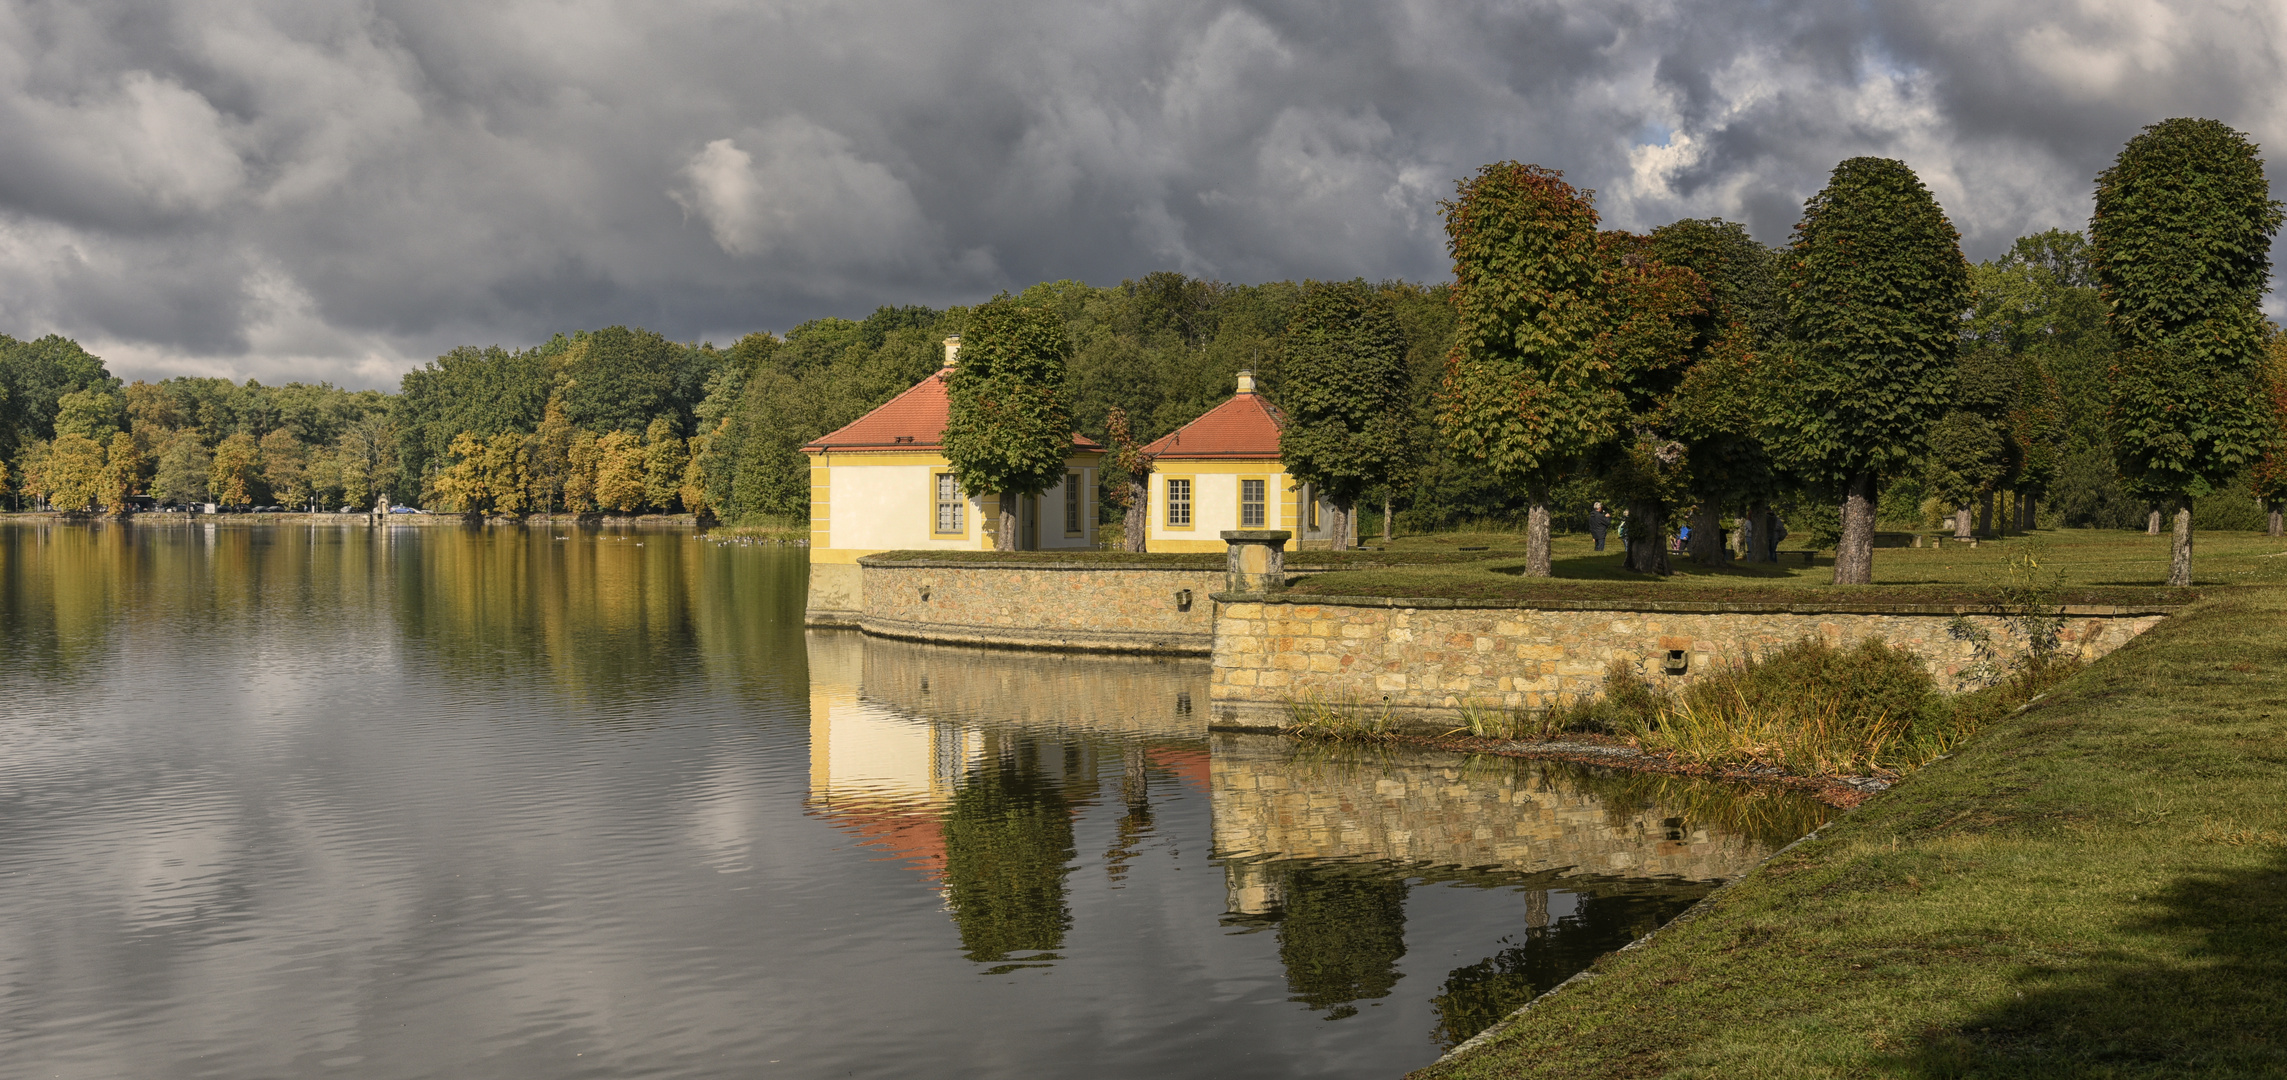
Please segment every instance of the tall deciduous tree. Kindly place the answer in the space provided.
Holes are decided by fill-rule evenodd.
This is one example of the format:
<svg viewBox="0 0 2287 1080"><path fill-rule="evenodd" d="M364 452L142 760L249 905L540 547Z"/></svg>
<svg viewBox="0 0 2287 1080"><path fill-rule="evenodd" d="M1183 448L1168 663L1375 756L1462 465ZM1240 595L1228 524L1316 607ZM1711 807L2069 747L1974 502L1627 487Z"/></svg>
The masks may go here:
<svg viewBox="0 0 2287 1080"><path fill-rule="evenodd" d="M1922 476L1926 487L1946 506L1955 510L1955 536L1961 540L1971 537L1971 501L1981 495L1990 496L2019 464L2008 415L2017 387L2018 363L1998 346L1986 345L1963 350L1958 354L1955 390L1946 412L1932 428Z"/></svg>
<svg viewBox="0 0 2287 1080"><path fill-rule="evenodd" d="M643 505L645 498L645 454L640 438L625 430L607 432L596 441L593 499L601 509L631 512Z"/></svg>
<svg viewBox="0 0 2287 1080"><path fill-rule="evenodd" d="M1143 452L1144 441L1137 438L1125 410L1116 405L1107 410L1106 425L1110 442L1109 467L1126 478L1108 496L1112 503L1123 508L1123 549L1129 552L1141 553L1147 550L1149 516L1148 501L1148 478L1152 470L1153 458Z"/></svg>
<svg viewBox="0 0 2287 1080"><path fill-rule="evenodd" d="M2265 343L2265 325L2259 305L2268 285L2270 240L2282 223L2281 204L2271 199L2256 146L2239 132L2215 120L2178 118L2153 125L2128 142L2112 166L2098 176L2091 234L2095 275L2120 352L2112 371L2112 426L2118 466L2130 489L2173 508L2174 526L2168 584L2191 585L2191 503L2252 463L2264 449L2264 414L2256 381Z"/></svg>
<svg viewBox="0 0 2287 1080"><path fill-rule="evenodd" d="M1708 303L1695 318L1694 360L1666 406L1666 426L1685 445L1690 497L1695 504L1691 556L1703 562L1717 558L1721 515L1726 506L1742 501L1752 504L1747 517L1763 519L1760 528L1768 528L1767 504L1778 483L1760 436L1763 424L1761 356L1785 330L1776 284L1777 261L1772 250L1754 240L1740 224L1712 218L1682 220L1652 231L1652 256L1661 262L1691 270L1708 286Z"/></svg>
<svg viewBox="0 0 2287 1080"><path fill-rule="evenodd" d="M1807 202L1788 257L1789 337L1781 400L1790 406L1773 431L1773 449L1794 472L1819 486L1840 489L1843 505L1834 579L1837 584L1870 584L1878 479L1913 468L1952 398L1962 316L1971 303L1969 271L1952 224L1910 168L1896 160L1860 156L1838 164L1827 186Z"/></svg>
<svg viewBox="0 0 2287 1080"><path fill-rule="evenodd" d="M1368 489L1388 482L1408 460L1409 376L1405 361L1406 345L1390 303L1362 280L1340 283L1310 283L1280 342L1278 403L1287 416L1281 435L1281 459L1288 473L1326 497L1335 510L1333 547L1346 549L1357 502Z"/></svg>
<svg viewBox="0 0 2287 1080"><path fill-rule="evenodd" d="M2265 448L2250 476L2253 493L2266 510L2268 535L2280 538L2283 530L2283 504L2287 504L2287 333L2274 332L2269 338L2261 381L2267 416Z"/></svg>
<svg viewBox="0 0 2287 1080"><path fill-rule="evenodd" d="M1488 468L1500 482L1524 487L1528 504L1527 574L1550 575L1548 504L1551 490L1562 474L1616 435L1622 410L1607 360L1596 347L1607 320L1596 214L1589 195L1565 183L1559 171L1513 162L1490 164L1459 184L1456 199L1444 203L1449 252L1454 260L1456 325L1439 403L1439 425L1455 455Z"/></svg>
<svg viewBox="0 0 2287 1080"><path fill-rule="evenodd" d="M126 514L130 508L130 499L140 479L144 460L131 432L119 431L112 434L107 450L103 478L102 504L112 514Z"/></svg>
<svg viewBox="0 0 2287 1080"><path fill-rule="evenodd" d="M1607 325L1596 342L1622 403L1625 431L1605 465L1606 488L1627 504L1628 524L1624 566L1643 574L1669 574L1666 539L1671 508L1689 492L1688 446L1675 436L1670 408L1680 385L1710 340L1703 322L1713 306L1706 283L1692 270L1656 258L1653 238L1615 231L1602 237Z"/></svg>
<svg viewBox="0 0 2287 1080"><path fill-rule="evenodd" d="M308 450L288 429L280 428L267 433L259 442L263 481L278 501L291 509L306 509L310 493L308 473Z"/></svg>
<svg viewBox="0 0 2287 1080"><path fill-rule="evenodd" d="M685 469L689 460L685 442L677 433L672 420L662 417L653 420L646 431L645 462L645 500L656 512L670 512L677 500Z"/></svg>
<svg viewBox="0 0 2287 1080"><path fill-rule="evenodd" d="M1038 493L1060 481L1073 448L1072 415L1065 393L1066 358L1070 350L1063 318L1052 308L1022 303L1003 294L971 311L948 388L950 415L942 436L947 458L963 491L998 494L1000 507L997 550L1017 550L1019 538L1018 507L1020 497Z"/></svg>
<svg viewBox="0 0 2287 1080"><path fill-rule="evenodd" d="M243 506L253 503L259 488L260 457L255 437L245 432L238 432L224 438L216 446L210 460L208 482L209 497L216 503L226 506Z"/></svg>

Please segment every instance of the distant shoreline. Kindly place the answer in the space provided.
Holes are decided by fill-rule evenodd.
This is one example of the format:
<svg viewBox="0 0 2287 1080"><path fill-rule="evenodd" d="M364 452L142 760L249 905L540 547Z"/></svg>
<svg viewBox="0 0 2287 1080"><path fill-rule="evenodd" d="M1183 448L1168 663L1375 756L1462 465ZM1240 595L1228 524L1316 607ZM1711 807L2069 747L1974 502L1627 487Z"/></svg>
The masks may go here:
<svg viewBox="0 0 2287 1080"><path fill-rule="evenodd" d="M74 515L52 511L0 512L0 522L79 524L182 525L201 524L244 525L324 525L373 527L377 525L421 527L492 525L587 525L616 528L696 528L696 520L692 514L661 515L539 514L520 516L499 515L477 518L450 513L390 514L377 524L372 513L288 512L193 514L168 511L141 511L123 518L106 515Z"/></svg>

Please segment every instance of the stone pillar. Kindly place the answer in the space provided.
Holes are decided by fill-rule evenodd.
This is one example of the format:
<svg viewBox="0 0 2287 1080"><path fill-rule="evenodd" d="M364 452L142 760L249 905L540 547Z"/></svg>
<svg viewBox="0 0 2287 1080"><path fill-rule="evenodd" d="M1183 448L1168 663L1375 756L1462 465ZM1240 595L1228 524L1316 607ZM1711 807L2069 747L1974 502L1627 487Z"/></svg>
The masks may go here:
<svg viewBox="0 0 2287 1080"><path fill-rule="evenodd" d="M1282 590L1285 584L1283 567L1284 547L1293 534L1286 530L1229 530L1219 534L1228 545L1227 590L1236 593L1260 593Z"/></svg>

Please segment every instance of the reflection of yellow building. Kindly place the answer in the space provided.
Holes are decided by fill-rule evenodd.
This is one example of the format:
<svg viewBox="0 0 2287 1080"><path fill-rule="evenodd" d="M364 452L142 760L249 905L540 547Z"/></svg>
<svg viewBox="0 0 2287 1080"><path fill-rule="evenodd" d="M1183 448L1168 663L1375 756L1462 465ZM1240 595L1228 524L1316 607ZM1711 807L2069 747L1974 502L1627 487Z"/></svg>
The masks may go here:
<svg viewBox="0 0 2287 1080"><path fill-rule="evenodd" d="M811 579L805 620L813 625L855 625L864 600L858 557L887 550L980 550L994 547L1001 511L1001 496L968 494L960 488L943 453L942 432L950 413L946 385L954 370L959 338L945 342L945 367L917 385L854 422L801 447L810 460L812 514L810 552ZM1021 497L1017 512L1020 551L1095 547L1096 490L1102 447L1076 434L1062 481L1040 493Z"/></svg>
<svg viewBox="0 0 2287 1080"><path fill-rule="evenodd" d="M1283 415L1255 389L1252 372L1240 372L1235 397L1143 449L1154 461L1149 489L1148 549L1155 552L1224 551L1223 530L1284 529L1293 533L1297 546L1328 547L1332 538L1330 506L1288 475L1280 458ZM1356 538L1354 517L1349 534Z"/></svg>
<svg viewBox="0 0 2287 1080"><path fill-rule="evenodd" d="M825 632L806 635L811 683L810 804L812 811L862 836L862 843L923 865L932 879L942 872L945 851L940 821L958 780L983 751L982 735L948 725L934 724L860 698L860 683L866 640L855 634Z"/></svg>

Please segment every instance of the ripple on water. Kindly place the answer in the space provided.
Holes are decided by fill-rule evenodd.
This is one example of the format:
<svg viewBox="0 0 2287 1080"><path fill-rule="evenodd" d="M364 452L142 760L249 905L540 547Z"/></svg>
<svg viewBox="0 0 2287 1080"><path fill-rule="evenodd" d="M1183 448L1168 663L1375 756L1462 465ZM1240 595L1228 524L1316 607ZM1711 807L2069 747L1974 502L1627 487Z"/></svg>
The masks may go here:
<svg viewBox="0 0 2287 1080"><path fill-rule="evenodd" d="M545 529L0 528L0 652L19 683L0 709L0 1023L25 1075L617 1076L1023 1074L1276 1076L1402 1072L1750 863L1801 820L1590 772L1432 757L1351 759L1204 732L1205 672L1198 662L977 652L802 630L805 559L801 548L657 541L669 535Z"/></svg>

